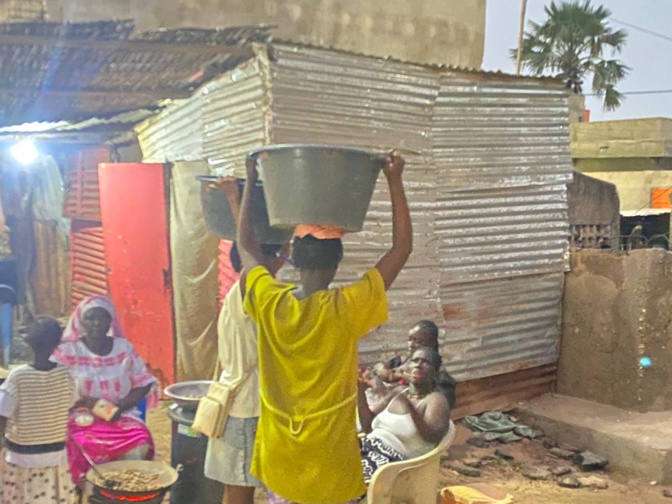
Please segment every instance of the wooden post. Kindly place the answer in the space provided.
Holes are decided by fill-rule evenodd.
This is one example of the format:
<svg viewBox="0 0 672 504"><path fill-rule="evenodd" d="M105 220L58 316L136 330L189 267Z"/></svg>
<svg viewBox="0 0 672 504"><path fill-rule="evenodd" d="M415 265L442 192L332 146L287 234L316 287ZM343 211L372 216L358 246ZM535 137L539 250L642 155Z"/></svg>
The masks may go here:
<svg viewBox="0 0 672 504"><path fill-rule="evenodd" d="M527 0L521 0L521 7L519 29L516 64L516 75L520 75L521 70L522 48L523 43L525 22L526 14Z"/></svg>

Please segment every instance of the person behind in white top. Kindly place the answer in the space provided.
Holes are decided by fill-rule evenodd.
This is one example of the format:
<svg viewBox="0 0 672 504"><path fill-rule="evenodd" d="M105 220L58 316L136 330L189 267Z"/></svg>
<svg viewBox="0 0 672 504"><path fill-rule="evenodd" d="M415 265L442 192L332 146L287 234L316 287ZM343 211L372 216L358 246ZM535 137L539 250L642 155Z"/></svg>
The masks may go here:
<svg viewBox="0 0 672 504"><path fill-rule="evenodd" d="M259 391L256 323L244 312L243 305L245 290L244 280L239 280L232 287L224 299L218 320L218 346L220 374L219 381L235 389L233 401L223 437L218 439L209 438L204 471L206 477L220 482L225 485L224 503L229 504L253 504L255 489L264 487L262 483L250 474L255 437L259 414ZM286 246L269 244L261 246L265 262L264 266L275 276L285 261ZM230 258L233 269L240 274L242 267L235 242L231 249Z"/></svg>
<svg viewBox="0 0 672 504"><path fill-rule="evenodd" d="M441 369L441 357L435 349L424 347L414 351L409 360L409 386L401 392L392 392L371 411L368 404L366 394L367 383L361 380L358 398L358 410L360 423L364 432L369 433L361 441L361 454L365 483L369 483L375 471L380 467L388 463L417 457L431 451L447 433L450 425L450 407L446 396L437 385L437 378Z"/></svg>
<svg viewBox="0 0 672 504"><path fill-rule="evenodd" d="M76 502L75 487L69 472L65 444L67 433L68 414L75 401L75 386L69 370L65 367L50 361L51 355L60 342L63 331L58 322L50 317L39 317L28 327L26 341L33 351L34 359L32 364L19 366L12 370L7 379L0 388L0 415L6 419L5 434L5 448L0 459L0 504L72 504Z"/></svg>

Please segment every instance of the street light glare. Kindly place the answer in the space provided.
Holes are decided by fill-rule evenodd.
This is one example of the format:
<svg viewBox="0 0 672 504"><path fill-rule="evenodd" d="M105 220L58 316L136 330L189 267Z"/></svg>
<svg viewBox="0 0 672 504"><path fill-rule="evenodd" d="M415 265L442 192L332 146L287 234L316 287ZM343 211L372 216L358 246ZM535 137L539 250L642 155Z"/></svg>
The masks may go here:
<svg viewBox="0 0 672 504"><path fill-rule="evenodd" d="M26 139L20 141L12 146L10 150L11 155L19 162L24 165L30 164L35 161L39 154L39 152L33 141Z"/></svg>

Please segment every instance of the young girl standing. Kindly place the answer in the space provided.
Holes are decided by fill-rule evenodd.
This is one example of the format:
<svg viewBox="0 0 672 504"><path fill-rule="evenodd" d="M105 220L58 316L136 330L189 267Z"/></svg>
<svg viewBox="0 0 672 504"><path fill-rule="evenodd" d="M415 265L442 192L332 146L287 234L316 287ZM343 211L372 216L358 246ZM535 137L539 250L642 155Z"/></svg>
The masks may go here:
<svg viewBox="0 0 672 504"><path fill-rule="evenodd" d="M47 317L40 317L28 327L26 340L34 354L33 364L22 365L12 370L7 379L0 387L0 416L7 418L5 433L5 449L0 457L0 504L75 504L75 487L69 474L65 444L69 409L74 405L74 382L67 368L50 361L50 356L61 341L62 329L57 320Z"/></svg>

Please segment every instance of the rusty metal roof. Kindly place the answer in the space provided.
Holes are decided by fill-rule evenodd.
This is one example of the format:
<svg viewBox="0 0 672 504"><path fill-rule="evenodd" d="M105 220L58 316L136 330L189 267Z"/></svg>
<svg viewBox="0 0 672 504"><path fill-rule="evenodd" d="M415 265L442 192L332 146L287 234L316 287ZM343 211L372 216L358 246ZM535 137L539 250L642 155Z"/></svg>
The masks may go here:
<svg viewBox="0 0 672 504"><path fill-rule="evenodd" d="M219 29L167 29L136 33L132 20L64 24L39 22L0 24L0 127L32 122L67 121L72 122L95 116L102 119L111 114L148 107L163 99L188 97L202 83L251 57L250 43L268 40L271 30L270 26L248 26Z"/></svg>

